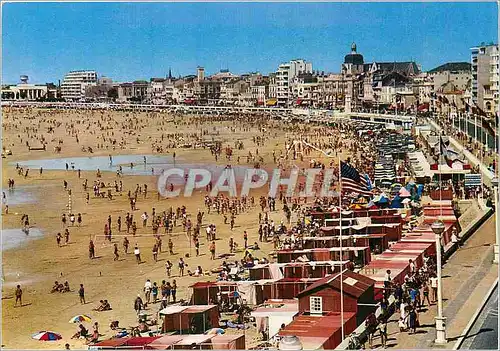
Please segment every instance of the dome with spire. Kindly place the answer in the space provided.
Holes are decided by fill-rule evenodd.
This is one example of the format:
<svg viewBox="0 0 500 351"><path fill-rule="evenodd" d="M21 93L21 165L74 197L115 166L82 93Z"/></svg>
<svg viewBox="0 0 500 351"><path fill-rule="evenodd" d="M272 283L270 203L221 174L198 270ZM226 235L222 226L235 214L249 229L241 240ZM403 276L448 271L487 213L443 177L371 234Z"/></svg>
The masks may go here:
<svg viewBox="0 0 500 351"><path fill-rule="evenodd" d="M351 53L345 56L344 61L345 64L364 65L364 60L362 55L357 53L357 47L355 43L353 42L351 46Z"/></svg>

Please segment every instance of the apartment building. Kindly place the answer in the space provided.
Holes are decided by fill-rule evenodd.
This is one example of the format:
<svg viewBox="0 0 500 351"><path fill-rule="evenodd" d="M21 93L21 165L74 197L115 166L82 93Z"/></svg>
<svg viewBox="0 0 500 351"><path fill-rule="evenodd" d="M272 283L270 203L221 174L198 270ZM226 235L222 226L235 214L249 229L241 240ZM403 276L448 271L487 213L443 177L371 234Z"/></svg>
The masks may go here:
<svg viewBox="0 0 500 351"><path fill-rule="evenodd" d="M312 63L306 61L302 59L295 59L285 63L280 64L276 73L276 91L277 105L282 107L287 106L291 104L290 85L293 79L302 73L312 73Z"/></svg>
<svg viewBox="0 0 500 351"><path fill-rule="evenodd" d="M471 92L472 98L472 102L476 104L480 108L487 113L491 115L495 114L496 102L494 97L496 92L498 97L498 45L492 44L482 44L478 46L471 48L472 82Z"/></svg>
<svg viewBox="0 0 500 351"><path fill-rule="evenodd" d="M97 85L97 75L96 71L92 70L77 70L75 71L71 71L65 76L61 85L61 94L64 99L68 101L79 101L85 99L85 93L87 87Z"/></svg>

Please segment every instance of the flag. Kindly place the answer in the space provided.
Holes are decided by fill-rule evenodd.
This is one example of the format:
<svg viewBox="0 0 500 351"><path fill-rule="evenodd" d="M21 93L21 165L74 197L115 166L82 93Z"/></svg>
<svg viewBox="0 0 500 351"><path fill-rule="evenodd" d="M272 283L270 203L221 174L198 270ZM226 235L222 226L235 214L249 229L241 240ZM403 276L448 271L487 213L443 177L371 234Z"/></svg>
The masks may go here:
<svg viewBox="0 0 500 351"><path fill-rule="evenodd" d="M347 163L341 161L341 192L347 192L356 193L364 195L372 195L370 191L369 192L367 177L361 176L357 170L353 167Z"/></svg>
<svg viewBox="0 0 500 351"><path fill-rule="evenodd" d="M440 140L440 154L442 159L443 157L445 162L442 161L438 163L447 163L452 162L458 159L458 153L450 149L449 148L449 139L445 140L441 135Z"/></svg>
<svg viewBox="0 0 500 351"><path fill-rule="evenodd" d="M491 125L490 122L483 118L481 118L482 126L483 129L489 134L493 136L495 135L495 131Z"/></svg>
<svg viewBox="0 0 500 351"><path fill-rule="evenodd" d="M481 115L479 116L487 117L487 115L475 102L475 108L476 114Z"/></svg>
<svg viewBox="0 0 500 351"><path fill-rule="evenodd" d="M472 105L473 113L478 115L482 117L481 120L482 128L489 134L493 136L495 135L495 131L489 122L484 118L488 116L487 115L475 102L473 107Z"/></svg>

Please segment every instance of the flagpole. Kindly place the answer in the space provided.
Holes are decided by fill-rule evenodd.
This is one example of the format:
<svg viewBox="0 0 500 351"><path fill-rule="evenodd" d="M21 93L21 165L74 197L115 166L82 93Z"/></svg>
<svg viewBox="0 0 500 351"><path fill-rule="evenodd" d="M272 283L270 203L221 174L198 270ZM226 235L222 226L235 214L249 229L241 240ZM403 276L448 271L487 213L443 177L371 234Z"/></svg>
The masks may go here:
<svg viewBox="0 0 500 351"><path fill-rule="evenodd" d="M477 136L477 116L475 113L474 118L474 138L477 144L478 143L479 143Z"/></svg>
<svg viewBox="0 0 500 351"><path fill-rule="evenodd" d="M341 164L341 160L339 156L339 208L340 206L339 219L340 229L339 236L340 246L339 244L340 252L340 260L341 264L340 271L340 293L341 321L341 331L342 337L341 339L343 343L345 337L344 330L344 321L343 314L344 310L343 287L343 268L342 264L343 260L343 253L342 230L342 200L341 196L342 192L342 185Z"/></svg>

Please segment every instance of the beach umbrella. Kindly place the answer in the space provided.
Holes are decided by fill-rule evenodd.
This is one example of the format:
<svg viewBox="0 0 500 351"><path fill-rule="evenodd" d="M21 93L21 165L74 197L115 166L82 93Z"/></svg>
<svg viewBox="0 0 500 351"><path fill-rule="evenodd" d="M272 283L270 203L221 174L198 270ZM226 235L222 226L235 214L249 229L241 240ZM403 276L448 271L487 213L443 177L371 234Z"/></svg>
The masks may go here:
<svg viewBox="0 0 500 351"><path fill-rule="evenodd" d="M410 197L411 195L411 194L408 190L403 187L399 190L399 196L403 198Z"/></svg>
<svg viewBox="0 0 500 351"><path fill-rule="evenodd" d="M92 320L92 318L87 315L77 315L70 319L69 323L76 323L87 322L91 322Z"/></svg>
<svg viewBox="0 0 500 351"><path fill-rule="evenodd" d="M360 196L357 200L357 203L362 204L366 204L369 202L365 199L367 198L361 197Z"/></svg>
<svg viewBox="0 0 500 351"><path fill-rule="evenodd" d="M60 334L50 331L41 331L32 335L32 339L33 339L41 341L54 341L62 339L62 337Z"/></svg>

